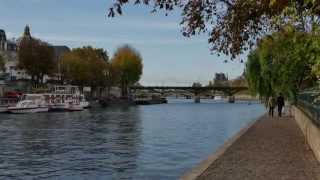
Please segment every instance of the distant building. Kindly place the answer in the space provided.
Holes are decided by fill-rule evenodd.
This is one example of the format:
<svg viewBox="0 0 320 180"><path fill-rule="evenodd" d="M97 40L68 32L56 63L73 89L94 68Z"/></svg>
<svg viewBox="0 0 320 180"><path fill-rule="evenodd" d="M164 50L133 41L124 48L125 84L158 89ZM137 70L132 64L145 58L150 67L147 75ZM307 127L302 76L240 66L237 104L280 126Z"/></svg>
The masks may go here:
<svg viewBox="0 0 320 180"><path fill-rule="evenodd" d="M14 40L8 40L6 36L6 34L4 30L0 29L0 55L4 58L5 62L5 69L1 76L1 79L9 80L13 80L24 79L28 78L28 75L23 70L19 70L17 67L18 61L17 49L18 50L17 46L17 42Z"/></svg>
<svg viewBox="0 0 320 180"><path fill-rule="evenodd" d="M17 40L8 40L6 35L5 30L0 29L0 55L4 57L5 61L5 71L1 74L0 78L2 79L11 80L18 80L31 79L31 78L25 71L18 68L18 48L21 38ZM61 58L65 53L70 51L70 49L66 46L50 46L53 48L55 57L55 62L57 63L58 69L58 73L56 74L52 77L45 77L45 81L51 79L53 79L58 80L56 79L60 77L60 62ZM30 27L27 25L24 30L23 37L26 38L31 38Z"/></svg>
<svg viewBox="0 0 320 180"><path fill-rule="evenodd" d="M14 40L8 40L6 36L6 34L4 30L0 29L0 51L17 51L17 46Z"/></svg>
<svg viewBox="0 0 320 180"><path fill-rule="evenodd" d="M248 85L244 72L243 74L236 78L232 80L230 80L230 84L233 86L242 86L247 87Z"/></svg>
<svg viewBox="0 0 320 180"><path fill-rule="evenodd" d="M52 46L52 47L54 51L55 57L55 61L58 62L59 62L64 54L69 52L71 51L69 47L65 46Z"/></svg>
<svg viewBox="0 0 320 180"><path fill-rule="evenodd" d="M7 41L5 31L1 29L0 30L0 50L4 51L4 49L5 51L7 46L6 43Z"/></svg>
<svg viewBox="0 0 320 180"><path fill-rule="evenodd" d="M57 65L57 73L54 74L53 77L50 77L54 80L58 80L57 81L61 80L61 59L63 55L71 51L69 47L65 46L52 46L52 47L54 51L54 57L55 55L54 59Z"/></svg>
<svg viewBox="0 0 320 180"><path fill-rule="evenodd" d="M219 86L228 85L228 77L223 73L216 73L214 78L213 83L215 86Z"/></svg>

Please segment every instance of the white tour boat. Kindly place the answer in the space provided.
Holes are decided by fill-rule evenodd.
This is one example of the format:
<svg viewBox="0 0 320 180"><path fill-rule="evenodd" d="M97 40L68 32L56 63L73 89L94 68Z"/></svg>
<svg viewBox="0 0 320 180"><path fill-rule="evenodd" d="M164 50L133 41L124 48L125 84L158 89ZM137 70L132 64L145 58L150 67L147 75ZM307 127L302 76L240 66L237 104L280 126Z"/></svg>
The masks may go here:
<svg viewBox="0 0 320 180"><path fill-rule="evenodd" d="M78 87L79 86L64 85L66 86L55 86L51 89L50 93L45 95L51 111L81 111L90 106L89 102L87 101L86 101L85 97L80 91Z"/></svg>
<svg viewBox="0 0 320 180"><path fill-rule="evenodd" d="M84 109L84 108L80 103L70 102L68 110L71 111L83 111Z"/></svg>
<svg viewBox="0 0 320 180"><path fill-rule="evenodd" d="M217 95L217 96L214 97L214 100L218 100L219 101L223 100L222 96Z"/></svg>
<svg viewBox="0 0 320 180"><path fill-rule="evenodd" d="M50 110L53 111L65 111L69 109L69 104L67 103L56 103L52 105L50 105Z"/></svg>
<svg viewBox="0 0 320 180"><path fill-rule="evenodd" d="M82 93L80 96L80 105L85 109L90 108L90 103L87 101L86 100L84 95Z"/></svg>
<svg viewBox="0 0 320 180"><path fill-rule="evenodd" d="M68 101L65 100L69 97L65 97L67 96L63 94L45 94L46 100L49 106L51 112L52 111L67 111L69 107L69 105Z"/></svg>
<svg viewBox="0 0 320 180"><path fill-rule="evenodd" d="M48 112L49 108L45 100L45 99L44 95L40 94L27 94L23 95L20 101L14 106L12 106L8 107L8 111L11 113L19 114L28 113L35 113L44 112Z"/></svg>

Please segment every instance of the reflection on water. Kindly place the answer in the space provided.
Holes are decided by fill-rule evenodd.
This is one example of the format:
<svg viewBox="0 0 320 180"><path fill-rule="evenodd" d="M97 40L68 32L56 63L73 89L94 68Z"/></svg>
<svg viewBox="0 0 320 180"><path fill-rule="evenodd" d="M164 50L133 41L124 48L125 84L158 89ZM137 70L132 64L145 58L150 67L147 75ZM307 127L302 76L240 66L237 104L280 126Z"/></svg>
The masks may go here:
<svg viewBox="0 0 320 180"><path fill-rule="evenodd" d="M197 104L180 100L176 100L164 105L142 106L88 110L77 113L51 113L20 115L0 114L0 179L127 179L176 179L186 171L205 158L242 127L263 113L264 109L260 104L248 105L244 103L230 104L226 103L209 101Z"/></svg>

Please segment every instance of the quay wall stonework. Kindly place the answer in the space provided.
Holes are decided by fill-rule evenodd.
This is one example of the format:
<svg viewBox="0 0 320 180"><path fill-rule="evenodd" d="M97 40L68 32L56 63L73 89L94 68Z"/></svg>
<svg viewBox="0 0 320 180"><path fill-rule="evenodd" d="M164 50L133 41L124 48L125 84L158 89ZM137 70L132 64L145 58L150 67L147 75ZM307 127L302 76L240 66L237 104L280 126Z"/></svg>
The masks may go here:
<svg viewBox="0 0 320 180"><path fill-rule="evenodd" d="M320 163L320 127L316 126L315 123L314 124L312 120L303 110L303 108L295 106L293 106L292 109L292 114L298 125L302 131L305 137L306 143L308 143L316 158Z"/></svg>

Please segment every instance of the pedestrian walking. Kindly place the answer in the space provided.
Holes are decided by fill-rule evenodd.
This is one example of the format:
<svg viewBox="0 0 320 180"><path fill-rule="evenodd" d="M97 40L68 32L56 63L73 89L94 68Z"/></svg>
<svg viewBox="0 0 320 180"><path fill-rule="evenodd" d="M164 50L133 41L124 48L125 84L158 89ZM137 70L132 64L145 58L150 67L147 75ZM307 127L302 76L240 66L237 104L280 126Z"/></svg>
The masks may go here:
<svg viewBox="0 0 320 180"><path fill-rule="evenodd" d="M282 94L281 92L277 98L277 102L278 112L278 116L281 117L282 115L282 110L285 104L283 95Z"/></svg>
<svg viewBox="0 0 320 180"><path fill-rule="evenodd" d="M274 113L274 109L276 104L275 99L272 95L270 98L269 96L268 104L269 112L269 116L273 117Z"/></svg>

